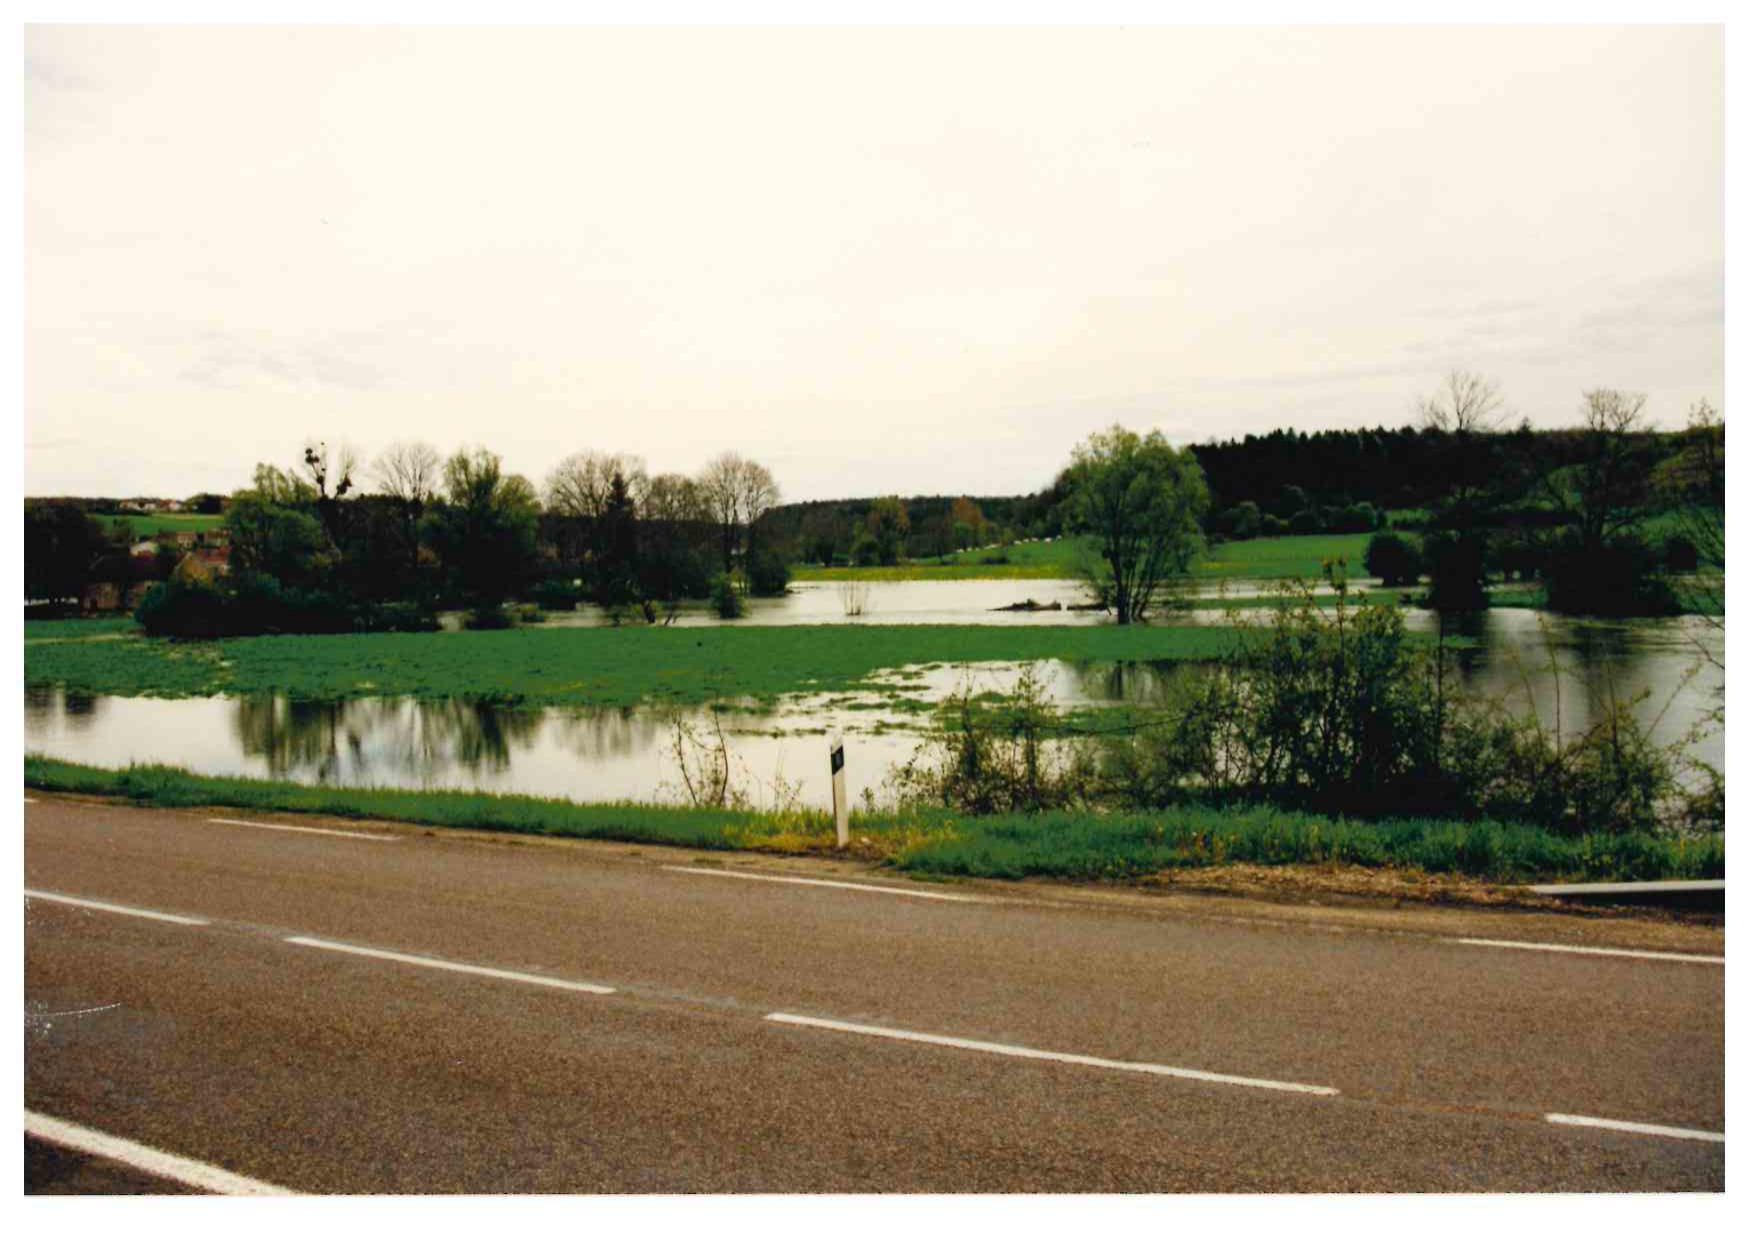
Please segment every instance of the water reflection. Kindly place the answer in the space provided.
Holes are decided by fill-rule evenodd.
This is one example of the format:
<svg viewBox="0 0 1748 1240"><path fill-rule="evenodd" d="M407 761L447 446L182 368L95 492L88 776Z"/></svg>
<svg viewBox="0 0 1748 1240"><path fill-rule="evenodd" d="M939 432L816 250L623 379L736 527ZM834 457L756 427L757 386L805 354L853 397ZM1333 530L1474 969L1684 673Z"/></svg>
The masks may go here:
<svg viewBox="0 0 1748 1240"><path fill-rule="evenodd" d="M461 700L362 699L338 702L301 701L270 694L237 699L231 725L244 755L263 759L270 774L313 778L316 782L334 782L347 776L388 770L416 779L430 772L456 768L472 773L508 771L513 748L525 747L544 725L543 712Z"/></svg>
<svg viewBox="0 0 1748 1240"><path fill-rule="evenodd" d="M462 787L589 800L649 800L679 794L672 749L676 718L712 735L709 710L679 712L657 708L518 708L458 700L364 699L341 702L295 702L280 696L170 700L92 696L36 684L24 690L26 750L111 768L134 762L171 763L206 774L268 776L305 782L371 786ZM1723 683L1722 669L1698 658L1707 641L1721 653L1722 634L1695 620L1601 622L1554 619L1523 610L1499 609L1448 620L1446 633L1474 639L1456 658L1461 687L1536 713L1545 725L1571 735L1607 717L1614 703L1644 696L1632 709L1658 742L1670 743L1705 723ZM848 734L850 795L880 788L889 768L911 756L927 714L890 714L870 694L800 697L764 714L737 713L723 719L736 769L755 792L779 774L801 783L806 804L829 805L828 731ZM1044 660L1032 669L1053 701L1066 708L1163 703L1186 665L1168 662L1082 663ZM885 681L908 697L936 701L968 684L974 692L1010 690L1025 669L1014 663L893 670ZM1715 728L1695 746L1694 757L1723 768L1723 731ZM1410 621L1429 630L1436 620L1426 615Z"/></svg>

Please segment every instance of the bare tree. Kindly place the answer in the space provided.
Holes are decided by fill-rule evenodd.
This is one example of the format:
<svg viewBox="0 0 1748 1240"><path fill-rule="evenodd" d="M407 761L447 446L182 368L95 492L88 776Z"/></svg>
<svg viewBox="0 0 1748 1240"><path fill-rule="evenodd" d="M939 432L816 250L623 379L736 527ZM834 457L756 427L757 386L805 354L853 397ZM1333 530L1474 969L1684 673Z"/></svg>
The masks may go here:
<svg viewBox="0 0 1748 1240"><path fill-rule="evenodd" d="M709 514L697 483L679 473L665 473L648 478L640 511L647 519L672 522L690 522L708 519Z"/></svg>
<svg viewBox="0 0 1748 1240"><path fill-rule="evenodd" d="M420 508L435 495L442 475L442 461L437 451L427 443L415 441L402 441L389 446L374 461L371 472L382 494L398 500L415 509Z"/></svg>
<svg viewBox="0 0 1748 1240"><path fill-rule="evenodd" d="M1635 442L1644 429L1643 418L1646 395L1607 389L1585 391L1582 415L1587 456L1573 468L1570 486L1552 488L1553 498L1574 518L1584 551L1593 553L1608 539L1637 522L1642 515L1648 493L1649 478Z"/></svg>
<svg viewBox="0 0 1748 1240"><path fill-rule="evenodd" d="M768 468L726 450L705 465L697 480L698 488L709 514L721 530L725 571L731 571L742 528L749 530L755 522L775 505L781 493Z"/></svg>
<svg viewBox="0 0 1748 1240"><path fill-rule="evenodd" d="M353 487L353 476L358 470L358 453L351 446L342 444L332 458L326 441L311 441L305 443L301 467L304 474L316 491L318 501L341 498ZM330 492L329 481L334 484Z"/></svg>
<svg viewBox="0 0 1748 1240"><path fill-rule="evenodd" d="M1508 417L1497 383L1474 372L1452 369L1439 389L1419 402L1422 428L1449 432L1481 434L1499 430Z"/></svg>
<svg viewBox="0 0 1748 1240"><path fill-rule="evenodd" d="M545 492L547 510L559 515L598 518L605 512L612 489L612 479L616 473L623 478L633 503L641 508L648 481L646 465L642 456L584 451L567 456L547 477Z"/></svg>

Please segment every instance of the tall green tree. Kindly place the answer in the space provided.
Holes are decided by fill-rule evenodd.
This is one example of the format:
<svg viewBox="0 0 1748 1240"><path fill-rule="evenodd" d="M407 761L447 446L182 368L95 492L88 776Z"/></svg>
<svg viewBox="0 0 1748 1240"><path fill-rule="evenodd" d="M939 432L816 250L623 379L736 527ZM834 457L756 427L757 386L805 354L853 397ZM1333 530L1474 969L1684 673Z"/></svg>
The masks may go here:
<svg viewBox="0 0 1748 1240"><path fill-rule="evenodd" d="M111 549L100 524L76 503L27 501L24 510L24 585L26 598L55 602L80 599L98 561Z"/></svg>
<svg viewBox="0 0 1748 1240"><path fill-rule="evenodd" d="M441 557L457 591L475 607L494 608L522 588L533 574L537 554L536 537L539 503L532 485L519 475L504 475L500 457L483 448L458 450L444 465L444 502L427 516L428 540Z"/></svg>
<svg viewBox="0 0 1748 1240"><path fill-rule="evenodd" d="M1202 544L1200 521L1209 504L1209 493L1199 465L1189 450L1174 450L1157 430L1141 436L1116 424L1078 445L1063 479L1068 493L1068 519L1073 529L1092 535L1098 544L1100 560L1088 569L1093 586L1121 624L1144 621L1169 579L1186 573Z"/></svg>

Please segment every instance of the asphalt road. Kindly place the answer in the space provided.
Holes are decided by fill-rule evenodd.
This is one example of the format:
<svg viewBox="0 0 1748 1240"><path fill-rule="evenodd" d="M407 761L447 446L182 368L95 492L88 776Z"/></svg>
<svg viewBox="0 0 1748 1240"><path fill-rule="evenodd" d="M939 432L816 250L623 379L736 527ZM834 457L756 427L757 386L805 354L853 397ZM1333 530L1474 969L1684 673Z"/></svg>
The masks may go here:
<svg viewBox="0 0 1748 1240"><path fill-rule="evenodd" d="M604 845L545 845L220 811L150 811L32 795L25 823L26 1110L294 1191L332 1193L944 1192L1722 1190L1724 1096L1724 968L1701 961L1499 948L1459 942L1465 936L1721 957L1722 931L1541 915L1281 913L1267 905L1090 894L1029 886L921 884L847 868ZM27 1140L27 1192L172 1192L175 1177ZM731 877L726 870L885 886L918 895ZM1549 1122L1549 1113L1657 1126L1651 1133ZM357 837L214 823L221 816L357 833ZM68 899L184 918L163 921Z"/></svg>

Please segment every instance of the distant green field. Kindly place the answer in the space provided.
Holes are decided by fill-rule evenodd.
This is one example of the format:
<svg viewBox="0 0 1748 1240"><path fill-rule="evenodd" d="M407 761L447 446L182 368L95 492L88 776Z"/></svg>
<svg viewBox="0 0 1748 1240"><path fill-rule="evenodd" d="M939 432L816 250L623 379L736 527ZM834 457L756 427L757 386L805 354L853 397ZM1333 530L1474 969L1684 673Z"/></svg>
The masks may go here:
<svg viewBox="0 0 1748 1240"><path fill-rule="evenodd" d="M136 537L146 537L165 532L196 531L212 529L222 525L224 518L219 514L93 514L106 531L124 523L130 526Z"/></svg>
<svg viewBox="0 0 1748 1240"><path fill-rule="evenodd" d="M110 616L111 617L76 618L53 620L25 620L24 625L24 638L26 642L49 640L73 640L116 636L140 631L132 616Z"/></svg>
<svg viewBox="0 0 1748 1240"><path fill-rule="evenodd" d="M1005 548L964 552L955 557L918 559L895 567L839 567L827 569L812 565L797 566L792 572L796 580L867 580L1048 579L1075 577L1077 563L1094 552L1093 539L1078 537L1045 542L1019 543ZM1350 576L1362 576L1364 551L1370 534L1290 536L1223 543L1213 548L1191 571L1198 578L1319 578L1323 560L1346 557Z"/></svg>

